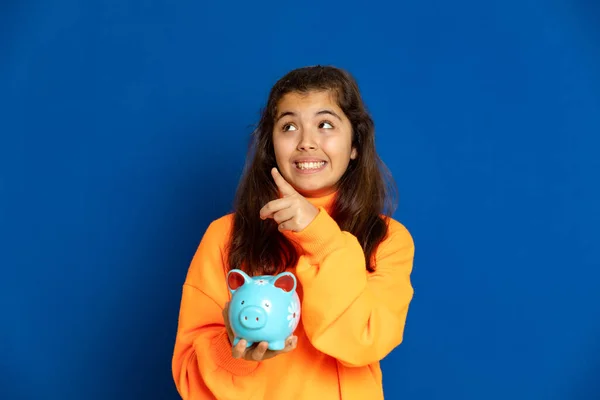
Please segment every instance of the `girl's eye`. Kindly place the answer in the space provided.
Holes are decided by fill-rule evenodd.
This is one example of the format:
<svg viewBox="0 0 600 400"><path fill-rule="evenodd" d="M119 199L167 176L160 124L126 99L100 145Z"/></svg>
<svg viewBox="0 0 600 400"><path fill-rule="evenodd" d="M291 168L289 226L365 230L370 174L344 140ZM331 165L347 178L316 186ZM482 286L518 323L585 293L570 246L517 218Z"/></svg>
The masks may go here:
<svg viewBox="0 0 600 400"><path fill-rule="evenodd" d="M291 124L287 124L283 126L283 131L285 132L291 130L296 130L296 128Z"/></svg>
<svg viewBox="0 0 600 400"><path fill-rule="evenodd" d="M326 121L324 121L318 126L322 129L333 129L333 125L330 123Z"/></svg>

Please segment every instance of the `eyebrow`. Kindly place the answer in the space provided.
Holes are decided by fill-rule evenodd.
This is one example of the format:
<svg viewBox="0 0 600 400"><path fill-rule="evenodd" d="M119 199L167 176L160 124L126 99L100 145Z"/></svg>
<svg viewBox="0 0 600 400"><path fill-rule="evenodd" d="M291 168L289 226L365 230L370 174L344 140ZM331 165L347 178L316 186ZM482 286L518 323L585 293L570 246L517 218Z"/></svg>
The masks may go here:
<svg viewBox="0 0 600 400"><path fill-rule="evenodd" d="M329 109L324 109L319 111L314 115L323 115L327 114L331 115L335 117L339 120L342 121L342 119L338 114L333 111ZM297 114L291 111L287 111L282 113L276 118L276 122L277 121L286 116L296 116Z"/></svg>

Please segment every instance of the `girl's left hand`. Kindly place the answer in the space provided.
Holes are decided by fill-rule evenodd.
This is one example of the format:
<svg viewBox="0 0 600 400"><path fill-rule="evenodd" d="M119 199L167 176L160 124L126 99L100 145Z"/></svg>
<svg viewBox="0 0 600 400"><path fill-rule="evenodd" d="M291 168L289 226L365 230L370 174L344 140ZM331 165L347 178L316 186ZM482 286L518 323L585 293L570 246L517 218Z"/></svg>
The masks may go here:
<svg viewBox="0 0 600 400"><path fill-rule="evenodd" d="M290 231L299 232L306 228L314 219L317 215L319 210L293 188L283 177L278 171L277 168L273 168L271 172L275 182L281 192L282 198L270 201L260 211L260 215L261 219L272 218L278 225L280 231L288 230Z"/></svg>

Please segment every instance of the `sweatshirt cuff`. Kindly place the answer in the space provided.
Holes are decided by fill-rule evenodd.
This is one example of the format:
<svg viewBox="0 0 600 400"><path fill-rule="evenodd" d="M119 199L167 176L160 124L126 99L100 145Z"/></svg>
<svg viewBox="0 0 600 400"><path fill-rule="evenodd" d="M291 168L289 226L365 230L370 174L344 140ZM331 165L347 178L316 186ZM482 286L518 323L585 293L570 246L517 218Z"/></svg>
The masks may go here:
<svg viewBox="0 0 600 400"><path fill-rule="evenodd" d="M234 375L246 375L251 373L258 367L259 363L254 361L250 361L243 359L236 359L232 357L232 348L226 331L224 331L212 339L211 348L216 364Z"/></svg>
<svg viewBox="0 0 600 400"><path fill-rule="evenodd" d="M336 221L331 217L323 207L319 207L319 212L313 221L303 230L299 232L290 232L290 238L300 245L310 264L319 264L327 255L343 246L344 237Z"/></svg>

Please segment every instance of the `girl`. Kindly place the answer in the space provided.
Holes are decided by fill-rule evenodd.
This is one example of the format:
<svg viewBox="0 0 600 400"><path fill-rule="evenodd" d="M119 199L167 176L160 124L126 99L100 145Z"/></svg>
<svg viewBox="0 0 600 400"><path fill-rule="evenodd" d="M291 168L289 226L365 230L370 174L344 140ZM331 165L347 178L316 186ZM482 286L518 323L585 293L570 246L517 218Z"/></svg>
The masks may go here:
<svg viewBox="0 0 600 400"><path fill-rule="evenodd" d="M375 150L374 125L363 104L357 84L347 72L336 68L316 66L293 70L277 82L270 92L267 105L254 133L247 165L237 193L234 212L212 222L205 233L194 256L184 283L172 367L175 385L184 400L214 399L307 400L383 400L382 375L379 362L401 343L408 309L413 293L410 277L414 254L413 240L404 226L391 217L389 184L393 183ZM226 307L230 296L225 280L226 272L239 267L250 275L276 274L286 270L296 274L302 307L301 323L282 351L268 351L266 342L247 348L243 339L234 348Z"/></svg>

